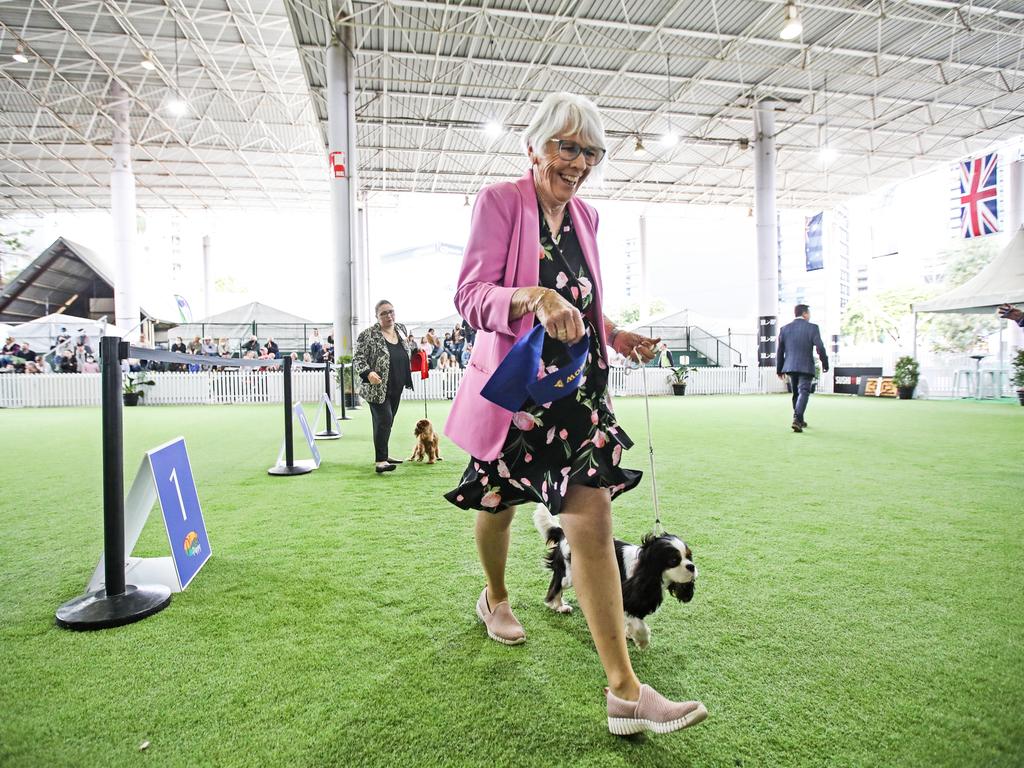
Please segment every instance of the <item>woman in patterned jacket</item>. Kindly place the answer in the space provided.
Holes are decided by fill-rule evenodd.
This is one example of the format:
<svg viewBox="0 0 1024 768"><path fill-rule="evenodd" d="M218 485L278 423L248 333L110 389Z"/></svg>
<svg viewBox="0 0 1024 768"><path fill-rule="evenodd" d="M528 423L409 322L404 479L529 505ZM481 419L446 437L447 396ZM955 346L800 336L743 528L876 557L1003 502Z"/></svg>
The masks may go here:
<svg viewBox="0 0 1024 768"><path fill-rule="evenodd" d="M395 322L395 310L390 302L383 300L376 303L375 312L378 322L360 333L357 340L353 362L354 369L362 381L360 395L370 406L372 418L375 454L375 471L379 474L394 470L396 465L403 462L388 457L388 444L395 415L399 407L403 389L412 389L408 332L404 325Z"/></svg>

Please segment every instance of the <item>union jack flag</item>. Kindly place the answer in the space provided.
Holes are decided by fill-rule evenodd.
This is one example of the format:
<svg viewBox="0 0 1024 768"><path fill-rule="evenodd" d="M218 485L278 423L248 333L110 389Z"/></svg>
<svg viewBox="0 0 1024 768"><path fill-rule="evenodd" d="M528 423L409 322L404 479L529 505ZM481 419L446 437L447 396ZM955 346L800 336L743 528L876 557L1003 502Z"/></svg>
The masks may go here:
<svg viewBox="0 0 1024 768"><path fill-rule="evenodd" d="M959 182L960 229L962 237L966 239L980 237L1000 231L998 208L998 153L992 153L981 157L975 158L960 163Z"/></svg>

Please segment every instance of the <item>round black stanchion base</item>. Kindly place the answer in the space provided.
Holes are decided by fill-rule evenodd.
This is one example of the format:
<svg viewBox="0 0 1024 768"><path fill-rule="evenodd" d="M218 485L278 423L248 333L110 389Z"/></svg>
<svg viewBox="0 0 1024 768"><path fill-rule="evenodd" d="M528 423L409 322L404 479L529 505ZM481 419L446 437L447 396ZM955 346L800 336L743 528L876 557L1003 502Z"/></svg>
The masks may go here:
<svg viewBox="0 0 1024 768"><path fill-rule="evenodd" d="M318 440L333 440L341 438L341 433L331 430L326 430L321 432L315 433L314 437Z"/></svg>
<svg viewBox="0 0 1024 768"><path fill-rule="evenodd" d="M267 471L269 475L280 476L290 476L303 475L313 471L313 468L308 466L294 465L290 467L284 464L280 464L270 468Z"/></svg>
<svg viewBox="0 0 1024 768"><path fill-rule="evenodd" d="M120 626L141 620L162 610L171 603L171 590L163 585L126 585L124 594L108 596L104 588L75 598L62 605L56 612L56 622L59 627L79 631L96 630Z"/></svg>

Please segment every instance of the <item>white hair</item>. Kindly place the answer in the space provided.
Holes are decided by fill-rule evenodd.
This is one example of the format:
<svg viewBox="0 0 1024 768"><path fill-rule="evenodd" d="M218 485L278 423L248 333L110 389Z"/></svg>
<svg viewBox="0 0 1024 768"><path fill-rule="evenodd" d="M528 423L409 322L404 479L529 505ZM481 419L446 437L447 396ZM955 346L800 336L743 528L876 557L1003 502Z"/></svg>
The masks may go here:
<svg viewBox="0 0 1024 768"><path fill-rule="evenodd" d="M578 135L586 145L606 148L606 143L603 122L597 107L591 100L583 96L566 92L557 92L548 95L539 105L531 122L522 135L523 145L528 152L531 147L536 153L542 153L547 142L554 138L563 138L570 135ZM602 182L605 159L598 165L591 167L589 178L598 183Z"/></svg>

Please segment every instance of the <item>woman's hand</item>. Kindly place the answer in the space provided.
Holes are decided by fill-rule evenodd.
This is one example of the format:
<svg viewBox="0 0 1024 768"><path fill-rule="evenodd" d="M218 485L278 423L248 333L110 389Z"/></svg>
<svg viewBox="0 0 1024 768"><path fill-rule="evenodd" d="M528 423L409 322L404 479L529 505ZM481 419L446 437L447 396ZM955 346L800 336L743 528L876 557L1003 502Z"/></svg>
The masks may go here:
<svg viewBox="0 0 1024 768"><path fill-rule="evenodd" d="M549 336L569 344L574 344L584 336L585 330L582 316L578 309L558 294L555 290L547 289L540 298L533 311Z"/></svg>
<svg viewBox="0 0 1024 768"><path fill-rule="evenodd" d="M638 355L641 363L647 363L655 357L657 345L661 342L661 338L652 338L628 331L619 331L616 336L612 345L614 350L628 359L636 362Z"/></svg>
<svg viewBox="0 0 1024 768"><path fill-rule="evenodd" d="M369 383L377 385L382 383L382 378L375 372L371 371L368 375L367 379Z"/></svg>

